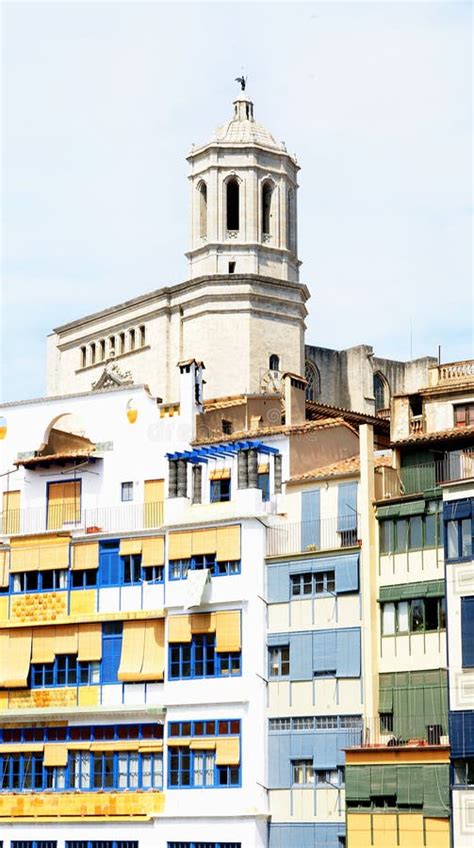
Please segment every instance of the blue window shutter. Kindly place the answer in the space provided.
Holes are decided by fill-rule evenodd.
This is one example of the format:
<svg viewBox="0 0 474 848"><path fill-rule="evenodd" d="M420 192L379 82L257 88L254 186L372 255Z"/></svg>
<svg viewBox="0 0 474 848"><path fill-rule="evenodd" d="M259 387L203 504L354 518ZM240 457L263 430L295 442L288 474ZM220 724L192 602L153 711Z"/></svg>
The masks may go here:
<svg viewBox="0 0 474 848"><path fill-rule="evenodd" d="M102 637L102 683L106 684L111 683L120 683L117 676L120 663L122 644L122 634L118 634L113 636Z"/></svg>
<svg viewBox="0 0 474 848"><path fill-rule="evenodd" d="M119 541L109 542L100 543L99 552L98 586L108 586L119 585L122 581L122 562L119 553Z"/></svg>
<svg viewBox="0 0 474 848"><path fill-rule="evenodd" d="M361 635L360 628L345 628L336 630L336 676L344 678L347 677L360 677L361 669Z"/></svg>
<svg viewBox="0 0 474 848"><path fill-rule="evenodd" d="M336 639L336 632L333 628L332 630L316 631L313 632L313 672L328 672L337 670Z"/></svg>
<svg viewBox="0 0 474 848"><path fill-rule="evenodd" d="M292 732L290 736L290 751L291 759L313 759L314 751L314 737L312 733L304 732Z"/></svg>
<svg viewBox="0 0 474 848"><path fill-rule="evenodd" d="M325 844L320 841L316 842L316 837L315 826L312 824L281 824L272 822L269 826L269 848L312 848L316 845L326 848ZM332 848L332 845L327 847Z"/></svg>
<svg viewBox="0 0 474 848"><path fill-rule="evenodd" d="M303 633L293 633L289 634L290 646L290 680L311 680L313 676L312 655L312 634L305 632Z"/></svg>
<svg viewBox="0 0 474 848"><path fill-rule="evenodd" d="M335 769L338 763L338 735L336 731L317 731L314 735L315 744L314 755L314 765L316 769Z"/></svg>
<svg viewBox="0 0 474 848"><path fill-rule="evenodd" d="M462 651L462 663L463 667L468 668L474 667L474 596L472 597L465 597L461 598L461 629Z"/></svg>
<svg viewBox="0 0 474 848"><path fill-rule="evenodd" d="M285 646L289 645L289 633L284 633L282 634L268 634L267 641L268 647L276 647Z"/></svg>
<svg viewBox="0 0 474 848"><path fill-rule="evenodd" d="M290 598L289 566L286 562L282 564L274 565L272 564L267 566L267 601L270 603L277 603L288 602Z"/></svg>
<svg viewBox="0 0 474 848"><path fill-rule="evenodd" d="M362 730L355 728L340 731L337 732L337 765L345 765L345 749L360 746L362 741Z"/></svg>
<svg viewBox="0 0 474 848"><path fill-rule="evenodd" d="M357 525L357 482L352 482L338 485L338 514L337 531L347 531L356 529Z"/></svg>
<svg viewBox="0 0 474 848"><path fill-rule="evenodd" d="M443 503L443 518L447 520L470 518L472 511L472 500L468 499L462 499L460 500L451 501Z"/></svg>
<svg viewBox="0 0 474 848"><path fill-rule="evenodd" d="M335 572L335 583L336 593L350 592L359 590L359 554L355 554L348 556L342 556L336 559Z"/></svg>
<svg viewBox="0 0 474 848"><path fill-rule="evenodd" d="M320 489L306 491L302 492L301 507L301 550L304 551L313 546L320 548Z"/></svg>
<svg viewBox="0 0 474 848"><path fill-rule="evenodd" d="M292 783L290 749L290 733L282 734L270 734L268 737L268 780L269 788L289 788Z"/></svg>
<svg viewBox="0 0 474 848"><path fill-rule="evenodd" d="M451 711L449 714L449 734L451 749L451 758L456 759L474 756L474 710L467 710L465 711Z"/></svg>

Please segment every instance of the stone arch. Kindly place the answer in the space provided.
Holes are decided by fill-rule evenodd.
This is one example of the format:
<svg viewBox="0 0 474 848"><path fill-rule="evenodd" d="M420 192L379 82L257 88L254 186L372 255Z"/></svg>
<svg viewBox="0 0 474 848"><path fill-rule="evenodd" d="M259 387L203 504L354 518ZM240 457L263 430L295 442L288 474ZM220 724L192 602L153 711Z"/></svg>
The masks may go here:
<svg viewBox="0 0 474 848"><path fill-rule="evenodd" d="M321 376L318 367L312 362L306 359L305 366L305 378L307 382L305 395L307 401L316 401L320 398L321 388Z"/></svg>
<svg viewBox="0 0 474 848"><path fill-rule="evenodd" d="M208 205L208 199L207 184L203 179L198 183L197 188L199 195L199 233L201 238L207 238Z"/></svg>
<svg viewBox="0 0 474 848"><path fill-rule="evenodd" d="M237 232L240 230L240 205L241 207L240 198L241 181L235 174L231 174L225 181L224 185L225 191L226 231Z"/></svg>
<svg viewBox="0 0 474 848"><path fill-rule="evenodd" d="M274 181L267 177L263 181L261 185L261 225L262 237L270 236L271 232L272 206L272 202L275 186Z"/></svg>

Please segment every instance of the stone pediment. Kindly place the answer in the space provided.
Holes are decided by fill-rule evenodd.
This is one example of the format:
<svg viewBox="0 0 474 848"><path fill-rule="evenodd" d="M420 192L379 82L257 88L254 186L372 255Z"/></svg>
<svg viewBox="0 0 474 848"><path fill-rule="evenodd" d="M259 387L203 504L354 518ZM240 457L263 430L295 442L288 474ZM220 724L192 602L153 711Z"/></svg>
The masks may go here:
<svg viewBox="0 0 474 848"><path fill-rule="evenodd" d="M133 384L133 379L130 371L121 372L116 363L107 363L100 377L91 386L92 391L98 391L104 389L112 388L118 386L127 386Z"/></svg>

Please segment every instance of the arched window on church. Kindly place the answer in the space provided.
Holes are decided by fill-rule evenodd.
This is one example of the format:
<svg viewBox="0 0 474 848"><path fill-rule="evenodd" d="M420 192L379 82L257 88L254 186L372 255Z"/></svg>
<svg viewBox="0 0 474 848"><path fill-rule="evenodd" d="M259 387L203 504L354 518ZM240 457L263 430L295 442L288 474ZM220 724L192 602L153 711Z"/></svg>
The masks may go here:
<svg viewBox="0 0 474 848"><path fill-rule="evenodd" d="M275 354L271 354L269 358L269 370L274 371L279 371L280 363L279 356Z"/></svg>
<svg viewBox="0 0 474 848"><path fill-rule="evenodd" d="M320 373L316 365L312 362L306 361L305 366L305 378L307 382L306 391L306 401L316 401L319 399L321 390L321 384Z"/></svg>
<svg viewBox="0 0 474 848"><path fill-rule="evenodd" d="M226 191L227 231L238 231L240 228L240 197L239 199L240 188L237 179L232 178L227 182Z"/></svg>
<svg viewBox="0 0 474 848"><path fill-rule="evenodd" d="M202 181L199 186L199 215L200 233L200 237L203 238L207 237L207 187L206 182Z"/></svg>
<svg viewBox="0 0 474 848"><path fill-rule="evenodd" d="M262 205L261 213L262 217L262 232L263 236L270 235L272 198L273 188L271 182L267 180L262 185L261 201Z"/></svg>
<svg viewBox="0 0 474 848"><path fill-rule="evenodd" d="M390 400L390 394L387 382L384 376L379 372L375 372L373 379L373 390L375 402L375 411L376 413L383 409L385 409L389 406Z"/></svg>

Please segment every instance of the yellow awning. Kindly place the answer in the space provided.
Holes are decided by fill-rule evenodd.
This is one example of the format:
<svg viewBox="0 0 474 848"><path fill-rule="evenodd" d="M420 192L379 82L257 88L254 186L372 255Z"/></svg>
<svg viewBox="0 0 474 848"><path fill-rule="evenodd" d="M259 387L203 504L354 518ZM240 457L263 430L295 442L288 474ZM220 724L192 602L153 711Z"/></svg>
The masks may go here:
<svg viewBox="0 0 474 848"><path fill-rule="evenodd" d="M164 565L164 536L154 537L144 538L142 541L142 566Z"/></svg>
<svg viewBox="0 0 474 848"><path fill-rule="evenodd" d="M87 542L74 545L72 548L72 570L77 570L94 569L98 567L99 561L99 542Z"/></svg>
<svg viewBox="0 0 474 848"><path fill-rule="evenodd" d="M22 538L11 540L11 554L10 571L14 573L37 570L67 569L69 565L69 549L70 537L46 535L48 536L33 536L28 539Z"/></svg>
<svg viewBox="0 0 474 848"><path fill-rule="evenodd" d="M215 554L216 550L216 527L212 528L209 528L193 531L192 536L192 555Z"/></svg>
<svg viewBox="0 0 474 848"><path fill-rule="evenodd" d="M168 738L167 743L167 747L176 747L180 746L189 747L191 741L190 737L171 737L173 738Z"/></svg>
<svg viewBox="0 0 474 848"><path fill-rule="evenodd" d="M118 679L122 681L135 681L141 669L144 651L145 633L146 621L124 621L123 628L122 649L119 669L118 670Z"/></svg>
<svg viewBox="0 0 474 848"><path fill-rule="evenodd" d="M120 556L139 554L142 552L142 538L134 538L132 539L121 539L119 552Z"/></svg>
<svg viewBox="0 0 474 848"><path fill-rule="evenodd" d="M231 475L231 469L227 468L215 470L209 473L209 479L212 480L230 479Z"/></svg>
<svg viewBox="0 0 474 848"><path fill-rule="evenodd" d="M9 549L0 549L0 587L7 587L9 584Z"/></svg>
<svg viewBox="0 0 474 848"><path fill-rule="evenodd" d="M240 532L240 525L232 525L217 528L217 542L216 557L217 561L237 561L241 559Z"/></svg>
<svg viewBox="0 0 474 848"><path fill-rule="evenodd" d="M44 748L43 765L45 767L63 767L67 765L68 759L68 749L66 745L56 743L54 744L45 744Z"/></svg>
<svg viewBox="0 0 474 848"><path fill-rule="evenodd" d="M146 625L144 646L143 659L139 679L144 681L151 680L162 680L164 676L164 619L146 621Z"/></svg>
<svg viewBox="0 0 474 848"><path fill-rule="evenodd" d="M216 613L204 613L202 614L193 614L190 616L191 620L191 630L193 634L208 634L216 632Z"/></svg>
<svg viewBox="0 0 474 848"><path fill-rule="evenodd" d="M26 687L30 665L32 645L32 632L31 628L20 628L12 630L0 632L0 686L7 688Z"/></svg>
<svg viewBox="0 0 474 848"><path fill-rule="evenodd" d="M191 739L189 748L196 750L212 750L216 749L217 740L213 737L199 737Z"/></svg>
<svg viewBox="0 0 474 848"><path fill-rule="evenodd" d="M265 474L269 473L269 464L268 462L266 463L262 463L258 465L258 474Z"/></svg>
<svg viewBox="0 0 474 848"><path fill-rule="evenodd" d="M173 615L168 618L168 643L174 643L191 642L192 637L191 622L191 616L187 615Z"/></svg>
<svg viewBox="0 0 474 848"><path fill-rule="evenodd" d="M53 625L46 627L38 627L33 629L32 636L32 650L31 663L50 663L54 662L55 654L55 639L56 629Z"/></svg>
<svg viewBox="0 0 474 848"><path fill-rule="evenodd" d="M74 625L61 625L55 627L55 640L54 649L55 655L66 654L76 654L78 651L78 628Z"/></svg>
<svg viewBox="0 0 474 848"><path fill-rule="evenodd" d="M102 659L102 626L100 622L88 623L79 625L78 630L78 661L86 661L97 662Z"/></svg>
<svg viewBox="0 0 474 848"><path fill-rule="evenodd" d="M216 652L236 652L241 650L241 618L240 611L227 611L216 613Z"/></svg>
<svg viewBox="0 0 474 848"><path fill-rule="evenodd" d="M217 739L216 750L216 765L238 765L240 761L240 742L239 737L220 737Z"/></svg>
<svg viewBox="0 0 474 848"><path fill-rule="evenodd" d="M192 549L192 531L177 531L169 533L169 553L168 555L170 560L181 559L188 559L191 557Z"/></svg>
<svg viewBox="0 0 474 848"><path fill-rule="evenodd" d="M149 753L162 752L163 750L163 740L158 740L148 743L145 741L140 741L139 746L139 752L145 754Z"/></svg>

